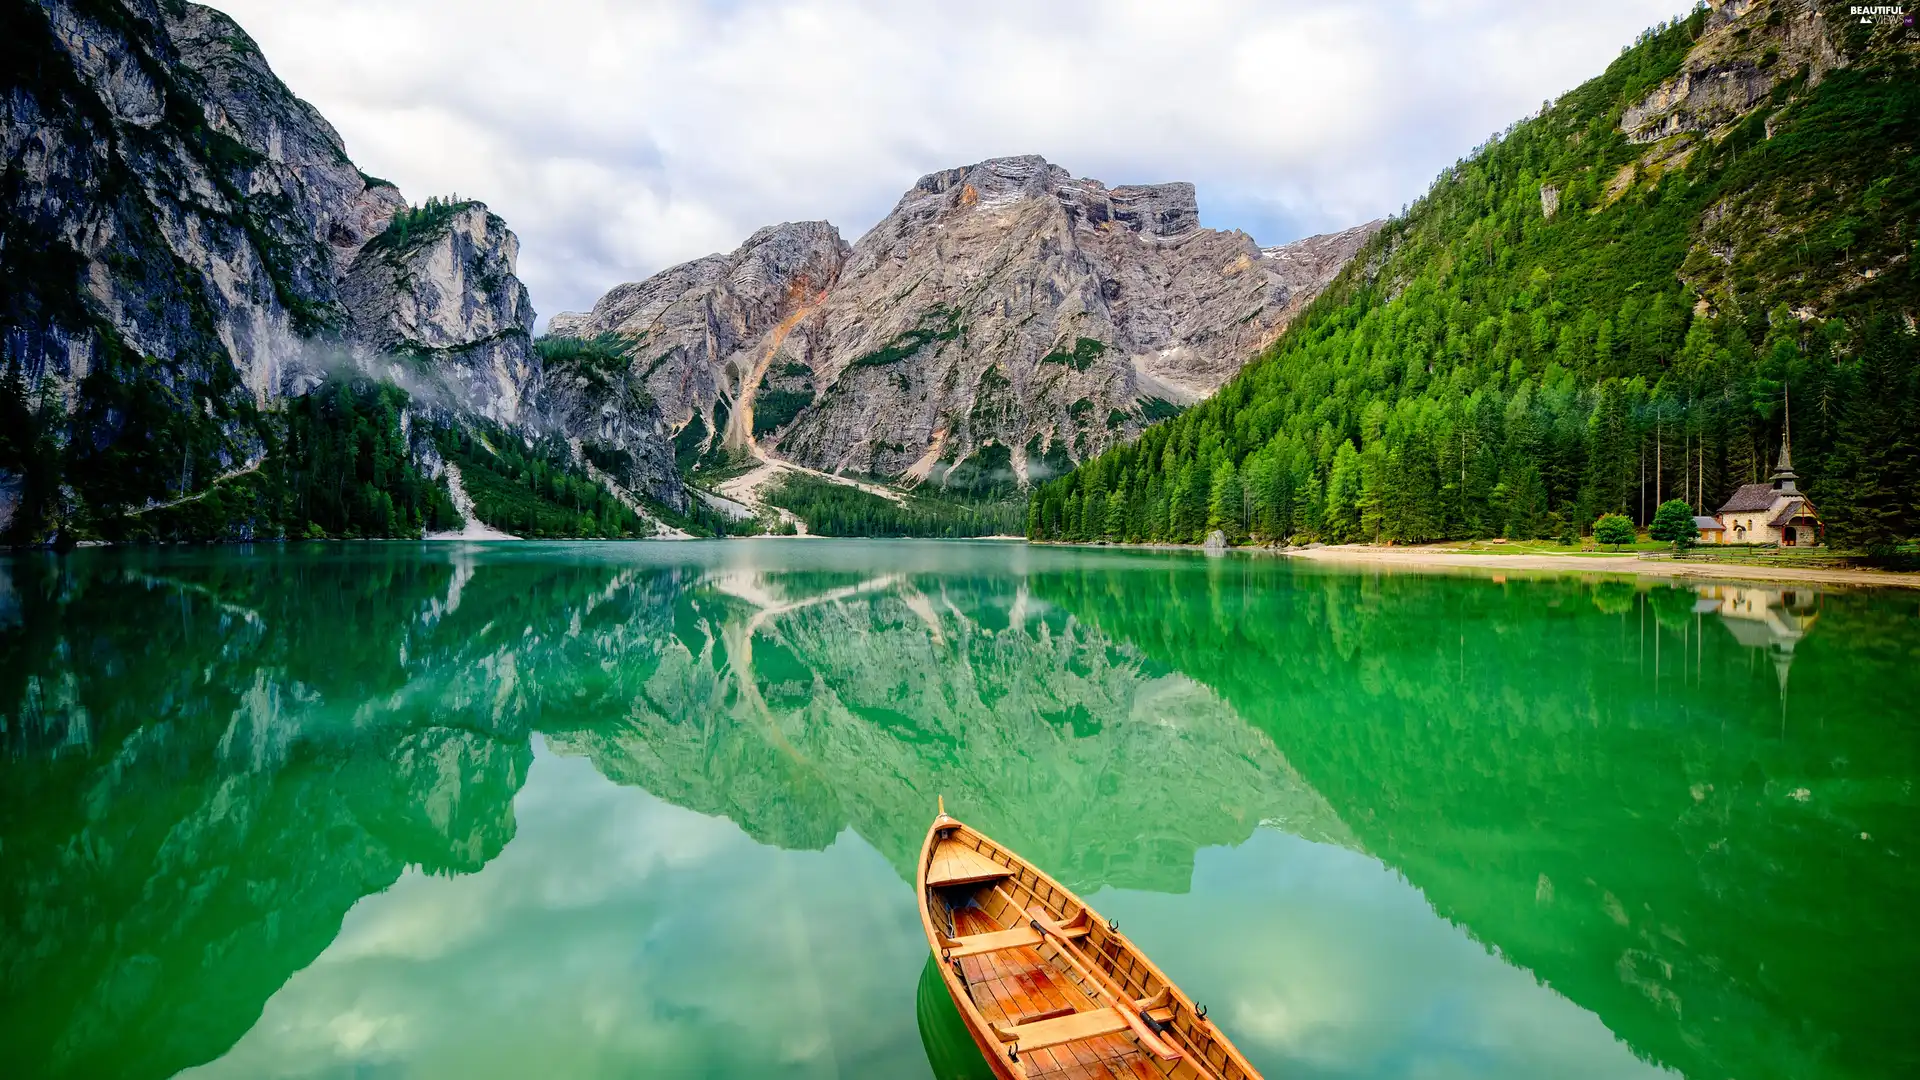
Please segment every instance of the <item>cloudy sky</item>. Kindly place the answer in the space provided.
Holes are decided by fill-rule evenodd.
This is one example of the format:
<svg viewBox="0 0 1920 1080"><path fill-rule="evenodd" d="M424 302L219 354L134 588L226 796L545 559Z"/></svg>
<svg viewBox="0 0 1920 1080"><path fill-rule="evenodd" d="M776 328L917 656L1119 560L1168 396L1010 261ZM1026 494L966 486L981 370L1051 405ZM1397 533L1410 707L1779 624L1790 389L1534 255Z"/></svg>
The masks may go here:
<svg viewBox="0 0 1920 1080"><path fill-rule="evenodd" d="M1436 172L1509 123L1601 70L1642 28L1686 10L1683 0L931 0L211 0L254 35L281 77L339 127L357 164L397 183L412 201L450 192L486 200L522 238L521 272L542 315L589 306L605 288L738 243L762 224L826 218L855 240L923 173L996 156L1032 153L1109 184L1189 180L1197 184L1203 222L1273 244L1390 214L1423 192Z"/></svg>

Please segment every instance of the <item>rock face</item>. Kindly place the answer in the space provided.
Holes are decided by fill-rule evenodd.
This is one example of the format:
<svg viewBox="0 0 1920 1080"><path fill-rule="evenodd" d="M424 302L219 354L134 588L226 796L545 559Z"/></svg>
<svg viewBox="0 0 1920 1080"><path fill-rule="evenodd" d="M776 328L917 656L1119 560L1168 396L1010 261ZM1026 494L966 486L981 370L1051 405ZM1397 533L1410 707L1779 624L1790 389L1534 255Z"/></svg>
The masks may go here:
<svg viewBox="0 0 1920 1080"><path fill-rule="evenodd" d="M550 362L544 366L538 403L542 420L566 434L578 454L627 492L644 495L677 511L686 512L691 501L677 469L672 443L658 406L639 373L630 369L609 371L584 363Z"/></svg>
<svg viewBox="0 0 1920 1080"><path fill-rule="evenodd" d="M6 361L21 366L29 382L73 403L81 379L101 366L105 354L123 349L164 370L167 383L198 383L221 404L242 396L262 404L279 391L282 371L307 336L345 324L336 284L345 262L405 204L396 189L359 174L327 121L278 82L253 44L231 19L206 7L144 3L77 4L40 0L8 20L18 49L48 61L10 74L3 140L6 162L5 248L11 296L7 308Z"/></svg>
<svg viewBox="0 0 1920 1080"><path fill-rule="evenodd" d="M1727 0L1712 6L1678 72L1621 114L1619 129L1631 141L1646 147L1639 161L1605 188L1609 202L1633 182L1683 168L1696 152L1710 148L1758 116L1766 140L1774 140L1784 124L1802 138L1817 138L1821 129L1804 111L1841 71L1893 73L1868 77L1907 80L1920 50L1920 39L1894 15L1848 15L1842 7L1805 0ZM1895 170L1866 165L1858 153L1837 153L1831 167L1820 165L1817 184L1797 170L1762 177L1729 191L1701 214L1679 275L1711 313L1738 310L1742 294L1788 290L1796 296L1790 308L1801 318L1850 307L1856 297L1883 290L1911 257L1903 241L1885 243L1866 238L1882 233L1878 228L1841 227L1859 211L1838 209L1879 202L1873 184L1899 186ZM1861 237L1841 246L1843 256L1794 259L1786 255L1827 234L1829 220L1836 231ZM1874 135L1874 146L1900 145Z"/></svg>
<svg viewBox="0 0 1920 1080"><path fill-rule="evenodd" d="M1679 74L1658 86L1643 101L1623 112L1619 127L1633 143L1655 143L1674 136L1710 132L1741 118L1768 98L1775 86L1804 75L1809 87L1817 85L1829 72L1847 65L1846 54L1830 35L1830 21L1811 0L1732 0L1715 5L1699 39Z"/></svg>
<svg viewBox="0 0 1920 1080"><path fill-rule="evenodd" d="M749 388L758 384L773 350L820 304L837 279L850 251L835 227L825 222L799 222L763 228L730 255L713 255L668 269L644 281L619 286L600 299L590 313L561 313L550 320L549 333L585 338L612 333L628 338L641 357L637 365L641 383L659 404L665 420L679 430L695 423L700 447L734 427L736 444L745 428L732 423L735 407Z"/></svg>
<svg viewBox="0 0 1920 1080"><path fill-rule="evenodd" d="M31 0L0 17L6 62L0 78L0 279L0 406L11 435L0 436L0 526L16 540L40 540L69 525L202 494L215 479L250 470L266 455L278 404L343 368L435 390L424 402L505 424L538 425L547 415L527 293L515 275L517 240L480 204L454 204L452 213L410 212L398 189L358 171L331 125L276 78L256 46L230 18L209 8L168 0ZM670 475L654 497L682 503L678 481ZM666 453L658 424L635 416L634 431L647 428Z"/></svg>
<svg viewBox="0 0 1920 1080"><path fill-rule="evenodd" d="M1282 313L1281 324L1288 323L1343 270L1383 223L1375 222L1336 233L1311 236L1288 244L1261 249L1266 261L1262 269L1278 277L1282 286L1288 290L1289 300Z"/></svg>
<svg viewBox="0 0 1920 1080"><path fill-rule="evenodd" d="M537 362L530 339L535 316L527 290L515 275L518 243L503 221L480 203L463 203L419 234L398 240L385 233L365 246L351 263L341 286L341 297L350 314L350 335L358 349L373 356L405 355L425 359L451 390L450 403L508 425L525 419L539 386Z"/></svg>
<svg viewBox="0 0 1920 1080"><path fill-rule="evenodd" d="M588 315L555 317L553 331L581 337L610 332L646 335L647 379L671 423L702 422L738 444L757 436L761 446L818 469L940 482L956 477L1034 480L1134 434L1167 408L1197 401L1221 385L1337 273L1378 224L1263 251L1242 233L1203 229L1191 184L1109 188L1033 157L1014 157L923 176L886 218L848 250L831 227L819 222L763 230L732 256L713 256L612 291Z"/></svg>

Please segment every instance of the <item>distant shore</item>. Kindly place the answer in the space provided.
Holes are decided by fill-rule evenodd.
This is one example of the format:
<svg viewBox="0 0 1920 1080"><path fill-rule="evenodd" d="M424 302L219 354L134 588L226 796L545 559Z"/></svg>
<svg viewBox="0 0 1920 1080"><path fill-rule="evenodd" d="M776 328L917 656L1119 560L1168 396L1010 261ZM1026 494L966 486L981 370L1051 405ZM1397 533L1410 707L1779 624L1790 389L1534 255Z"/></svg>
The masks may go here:
<svg viewBox="0 0 1920 1080"><path fill-rule="evenodd" d="M1761 566L1731 563L1699 563L1647 558L1639 555L1469 553L1435 548L1342 545L1288 550L1278 553L1311 561L1429 569L1437 568L1625 574L1670 578L1701 578L1812 583L1869 587L1899 587L1920 589L1920 574L1891 571Z"/></svg>
<svg viewBox="0 0 1920 1080"><path fill-rule="evenodd" d="M1463 570L1629 575L1679 579L1706 579L1760 582L1802 582L1836 586L1920 588L1920 573L1892 571L1764 566L1733 563L1682 562L1646 557L1644 553L1568 552L1564 554L1464 552L1445 546L1419 547L1391 547L1355 544L1288 548L1256 547L1227 548L1225 552L1295 558L1309 561L1396 568L1414 571L1446 571ZM1204 546L1188 544L1099 544L1036 542L1036 546L1082 547L1140 551L1204 552Z"/></svg>

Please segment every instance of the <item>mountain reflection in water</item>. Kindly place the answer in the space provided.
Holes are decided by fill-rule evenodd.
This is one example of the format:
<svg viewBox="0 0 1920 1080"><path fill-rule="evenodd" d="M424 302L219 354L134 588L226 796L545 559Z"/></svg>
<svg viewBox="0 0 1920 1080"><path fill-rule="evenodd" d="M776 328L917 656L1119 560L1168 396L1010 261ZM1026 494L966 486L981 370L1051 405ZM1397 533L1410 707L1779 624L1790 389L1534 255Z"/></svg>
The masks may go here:
<svg viewBox="0 0 1920 1080"><path fill-rule="evenodd" d="M631 956L599 1020L561 1050L527 1023L513 1054L440 1055L427 1072L622 1074L650 1060L666 1075L899 1075L904 1062L950 1074L916 984L925 962L907 881L935 796L1095 900L1193 989L1239 1013L1262 1066L1408 1076L1424 1055L1488 1074L1571 1070L1547 1040L1442 1019L1385 1027L1377 1016L1457 992L1534 1011L1601 1076L1655 1064L1698 1076L1881 1076L1919 1065L1902 1013L1920 956L1899 899L1912 893L1915 633L1911 600L1797 590L1348 574L1261 560L1034 551L1000 544L741 544L308 547L251 552L97 553L0 561L0 867L0 1037L26 1076L161 1076L228 1055L210 1075L303 1074L409 1057L396 1015L475 979L506 986L552 957L521 939L535 925L561 956ZM396 927L453 926L462 910L498 944L468 948L459 980L428 975L380 992ZM1395 944L1406 971L1317 952L1307 928ZM1633 1051L1612 1059L1578 1012L1588 1009ZM1309 1015L1342 992L1358 1001L1314 1026Z"/></svg>

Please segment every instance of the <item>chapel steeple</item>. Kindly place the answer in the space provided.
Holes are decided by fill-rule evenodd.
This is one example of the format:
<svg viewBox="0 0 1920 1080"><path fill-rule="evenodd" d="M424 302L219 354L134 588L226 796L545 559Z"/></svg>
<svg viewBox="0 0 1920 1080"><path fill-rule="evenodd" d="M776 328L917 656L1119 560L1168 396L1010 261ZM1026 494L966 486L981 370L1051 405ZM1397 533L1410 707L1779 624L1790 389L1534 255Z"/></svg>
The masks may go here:
<svg viewBox="0 0 1920 1080"><path fill-rule="evenodd" d="M1784 435L1780 455L1776 468L1771 477L1772 485L1775 490L1782 493L1797 493L1797 474L1793 471L1790 455L1790 443Z"/></svg>
<svg viewBox="0 0 1920 1080"><path fill-rule="evenodd" d="M1786 494L1797 493L1797 476L1793 470L1790 457L1791 423L1790 388L1785 390L1783 398L1785 410L1781 451L1778 463L1771 478L1773 490Z"/></svg>

